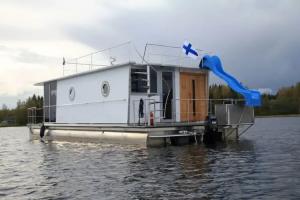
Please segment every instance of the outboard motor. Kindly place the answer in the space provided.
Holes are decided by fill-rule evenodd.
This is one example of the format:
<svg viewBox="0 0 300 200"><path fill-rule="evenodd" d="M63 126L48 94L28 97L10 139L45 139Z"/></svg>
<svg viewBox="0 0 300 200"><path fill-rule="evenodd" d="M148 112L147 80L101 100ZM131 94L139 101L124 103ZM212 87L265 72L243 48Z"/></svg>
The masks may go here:
<svg viewBox="0 0 300 200"><path fill-rule="evenodd" d="M216 141L220 141L222 138L222 134L218 132L218 127L217 118L215 116L209 115L206 118L205 130L204 131L203 142L206 144L214 144Z"/></svg>

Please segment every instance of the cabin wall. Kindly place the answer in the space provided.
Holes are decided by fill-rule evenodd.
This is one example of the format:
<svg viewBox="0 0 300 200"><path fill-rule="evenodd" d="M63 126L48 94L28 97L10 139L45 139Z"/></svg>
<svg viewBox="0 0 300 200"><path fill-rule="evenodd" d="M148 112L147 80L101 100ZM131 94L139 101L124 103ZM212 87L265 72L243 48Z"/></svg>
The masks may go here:
<svg viewBox="0 0 300 200"><path fill-rule="evenodd" d="M57 111L56 122L59 123L127 123L128 117L129 74L129 66L117 68L88 74L58 81L57 84ZM108 82L109 86L109 96L103 96L101 89L103 82ZM74 88L75 96L72 101L70 88Z"/></svg>

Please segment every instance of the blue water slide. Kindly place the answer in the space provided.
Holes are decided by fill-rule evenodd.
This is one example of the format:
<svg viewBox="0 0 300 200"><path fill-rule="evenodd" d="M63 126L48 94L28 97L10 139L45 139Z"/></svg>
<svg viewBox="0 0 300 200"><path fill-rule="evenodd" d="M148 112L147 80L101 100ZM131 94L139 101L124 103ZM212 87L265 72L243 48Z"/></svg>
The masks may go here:
<svg viewBox="0 0 300 200"><path fill-rule="evenodd" d="M227 82L228 86L238 93L240 93L245 98L246 104L247 106L251 106L256 107L261 106L261 95L259 91L247 89L236 79L232 76L224 71L222 65L221 60L216 56L209 56L207 55L202 58L199 67L211 70L215 75Z"/></svg>

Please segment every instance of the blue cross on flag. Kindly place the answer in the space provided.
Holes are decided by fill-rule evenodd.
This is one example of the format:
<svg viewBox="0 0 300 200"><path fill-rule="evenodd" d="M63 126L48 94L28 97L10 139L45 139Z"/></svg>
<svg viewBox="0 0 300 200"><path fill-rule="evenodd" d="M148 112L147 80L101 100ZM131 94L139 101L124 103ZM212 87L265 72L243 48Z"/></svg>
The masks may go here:
<svg viewBox="0 0 300 200"><path fill-rule="evenodd" d="M191 43L186 41L187 42L184 42L183 46L182 46L184 54L194 59L197 59L198 55L197 51L194 49L192 47Z"/></svg>

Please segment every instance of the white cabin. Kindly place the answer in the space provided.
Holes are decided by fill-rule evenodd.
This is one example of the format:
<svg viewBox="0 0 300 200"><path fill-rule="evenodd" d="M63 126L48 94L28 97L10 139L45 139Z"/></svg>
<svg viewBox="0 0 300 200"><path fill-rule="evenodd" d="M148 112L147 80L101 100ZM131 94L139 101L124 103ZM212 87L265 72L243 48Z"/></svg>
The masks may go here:
<svg viewBox="0 0 300 200"><path fill-rule="evenodd" d="M154 124L169 122L193 122L204 121L208 113L208 100L209 96L208 71L193 67L189 68L172 65L144 64L137 64L133 62L120 64L89 71L42 82L35 85L44 86L44 110L43 114L44 122L59 123L67 123L78 124L82 123L105 124L125 124L130 125L155 123ZM143 106L140 105L141 98Z"/></svg>

